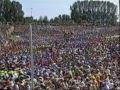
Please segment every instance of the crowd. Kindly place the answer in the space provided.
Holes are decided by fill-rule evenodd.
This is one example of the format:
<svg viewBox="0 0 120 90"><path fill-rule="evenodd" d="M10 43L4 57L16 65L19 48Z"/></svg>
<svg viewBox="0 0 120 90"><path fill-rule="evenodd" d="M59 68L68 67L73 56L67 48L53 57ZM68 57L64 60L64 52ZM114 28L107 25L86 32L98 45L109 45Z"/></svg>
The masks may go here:
<svg viewBox="0 0 120 90"><path fill-rule="evenodd" d="M103 27L102 29L92 28L92 30L82 30L82 31L77 28L75 28L79 30L74 30L74 32L70 31L71 32L64 31L66 32L62 32L60 37L54 37L52 42L52 40L47 43L45 48L39 48L39 42L36 41L33 43L36 44L37 49L34 49L34 56L33 54L34 62L34 74L33 83L34 89L32 90L119 90L120 88L120 64L119 57L120 59L119 42L119 35L118 37L119 30L111 27L112 28L106 28L106 31ZM24 41L20 42L20 41L15 43L8 41L9 45L7 46L3 46L3 47L0 52L0 89L9 90L31 90L31 64L30 62L31 58L29 50L29 43ZM45 41L48 42L48 39ZM46 46L49 45L49 47Z"/></svg>

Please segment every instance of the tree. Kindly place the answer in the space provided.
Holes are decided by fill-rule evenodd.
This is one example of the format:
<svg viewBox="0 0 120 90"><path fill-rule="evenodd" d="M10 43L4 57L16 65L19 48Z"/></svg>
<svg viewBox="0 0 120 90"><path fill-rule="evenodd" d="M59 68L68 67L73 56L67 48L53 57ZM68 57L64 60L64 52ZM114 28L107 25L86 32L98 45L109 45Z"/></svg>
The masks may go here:
<svg viewBox="0 0 120 90"><path fill-rule="evenodd" d="M88 23L92 23L95 24L96 22L100 22L100 23L102 22L108 24L112 24L116 22L117 18L116 14L117 8L117 6L112 3L108 1L107 2L105 1L79 1L75 2L71 7L70 5L71 15L71 19L75 21L74 22L78 23L78 24L86 22Z"/></svg>
<svg viewBox="0 0 120 90"><path fill-rule="evenodd" d="M52 24L54 23L54 19L52 18L51 18L49 23Z"/></svg>
<svg viewBox="0 0 120 90"><path fill-rule="evenodd" d="M24 14L24 12L22 10L22 6L19 2L13 1L12 1L11 5L11 9L10 13L12 17L11 18L12 21L15 22L22 22Z"/></svg>
<svg viewBox="0 0 120 90"><path fill-rule="evenodd" d="M2 22L6 21L7 22L11 22L15 23L18 22L22 22L24 14L23 9L22 11L22 6L19 2L7 0L0 0L0 21Z"/></svg>
<svg viewBox="0 0 120 90"><path fill-rule="evenodd" d="M2 5L3 3L3 9L2 14L6 21L10 22L11 21L11 17L10 12L11 4L10 0L3 0Z"/></svg>
<svg viewBox="0 0 120 90"><path fill-rule="evenodd" d="M61 15L59 15L53 19L50 20L50 22L58 25L66 25L71 23L72 22L70 16L65 14Z"/></svg>
<svg viewBox="0 0 120 90"><path fill-rule="evenodd" d="M43 22L43 17L41 15L38 21L39 24L42 24Z"/></svg>
<svg viewBox="0 0 120 90"><path fill-rule="evenodd" d="M4 6L3 8L4 4L3 6L4 3L3 2L5 1L1 0L0 1L0 17L3 17L3 10Z"/></svg>
<svg viewBox="0 0 120 90"><path fill-rule="evenodd" d="M6 22L6 21L4 17L0 16L0 22Z"/></svg>
<svg viewBox="0 0 120 90"><path fill-rule="evenodd" d="M48 24L49 20L48 22L48 19L46 15L43 19L43 23L46 24Z"/></svg>
<svg viewBox="0 0 120 90"><path fill-rule="evenodd" d="M34 17L25 17L24 20L25 25L26 24L31 23L34 21L33 18Z"/></svg>

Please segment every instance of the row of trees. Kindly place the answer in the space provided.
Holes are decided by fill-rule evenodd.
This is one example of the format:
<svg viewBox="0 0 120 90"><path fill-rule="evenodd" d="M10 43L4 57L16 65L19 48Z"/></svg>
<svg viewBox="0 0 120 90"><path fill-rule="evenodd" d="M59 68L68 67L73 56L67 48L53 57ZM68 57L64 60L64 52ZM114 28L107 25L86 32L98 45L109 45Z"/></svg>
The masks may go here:
<svg viewBox="0 0 120 90"><path fill-rule="evenodd" d="M63 14L64 15L60 15L56 17L49 20L47 16L42 17L41 15L40 18L38 20L33 18L34 17L25 17L23 21L24 24L32 23L35 24L45 25L49 24L54 25L69 25L73 23L73 22L70 17L69 15Z"/></svg>
<svg viewBox="0 0 120 90"><path fill-rule="evenodd" d="M73 23L73 21L72 21L70 16L65 14L61 15L60 15L56 17L49 20L48 21L47 16L43 17L44 18L41 17L39 18L38 23L41 24L48 24L57 25L55 24L62 25L68 25Z"/></svg>
<svg viewBox="0 0 120 90"><path fill-rule="evenodd" d="M103 23L114 24L116 22L117 18L117 13L116 15L117 10L117 6L112 3L108 1L107 2L105 1L78 1L76 2L70 7L71 11L71 19L78 23L84 23L88 22L86 23L91 23L95 24L96 23L100 24Z"/></svg>
<svg viewBox="0 0 120 90"><path fill-rule="evenodd" d="M60 15L52 19L48 20L47 16L43 17L40 16L40 18L38 20L33 18L34 17L24 17L24 13L22 9L22 5L18 2L16 1L4 0L0 0L0 22L4 23L11 22L9 23L22 24L26 24L30 23L39 24L49 24L56 25L56 24L60 25L64 25L77 24L81 24L85 23L90 24L88 23L97 24L104 24L102 23L109 24L115 24L117 20L117 16L116 14L117 10L117 6L112 3L108 1L109 2L101 1L86 1L88 0L82 1L78 1L74 3L73 4L70 8L71 12L70 15L65 15L67 14Z"/></svg>

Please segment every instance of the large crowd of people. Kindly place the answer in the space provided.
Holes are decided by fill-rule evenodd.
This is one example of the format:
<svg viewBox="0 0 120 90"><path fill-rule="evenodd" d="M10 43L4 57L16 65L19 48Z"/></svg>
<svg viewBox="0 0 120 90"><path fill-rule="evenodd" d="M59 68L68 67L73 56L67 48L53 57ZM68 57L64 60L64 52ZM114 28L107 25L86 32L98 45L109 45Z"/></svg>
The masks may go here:
<svg viewBox="0 0 120 90"><path fill-rule="evenodd" d="M0 40L1 41L0 60L0 89L9 90L31 90L31 85L33 82L33 90L119 90L120 88L120 64L119 57L120 59L119 40L119 29L115 27L87 27L89 28L82 27L82 29L79 25L79 27L74 28L73 32L72 29L69 31L64 29L64 32L63 30L59 31L60 33L49 31L49 29L48 28L49 33L51 36L47 35L47 32L43 39L41 39L39 35L34 33L34 29L33 32L33 57L34 63L33 70L34 78L33 76L33 81L32 83L31 76L31 59L30 48L29 43L30 45L29 38L28 39L28 40L17 41L15 42L11 40ZM41 44L46 44L42 46L41 45ZM52 32L52 36L50 33L51 32ZM3 43L3 41L5 42L7 43ZM72 27L68 28L69 29ZM61 29L63 28L58 28Z"/></svg>

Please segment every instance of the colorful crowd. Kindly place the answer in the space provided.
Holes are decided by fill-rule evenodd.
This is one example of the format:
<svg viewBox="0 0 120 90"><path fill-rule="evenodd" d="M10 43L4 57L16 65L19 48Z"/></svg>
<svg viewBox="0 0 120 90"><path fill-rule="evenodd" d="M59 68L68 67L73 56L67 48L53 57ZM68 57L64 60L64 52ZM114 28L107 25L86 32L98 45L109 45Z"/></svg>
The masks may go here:
<svg viewBox="0 0 120 90"><path fill-rule="evenodd" d="M34 71L33 85L34 89L32 90L120 90L120 62L119 57L120 59L119 40L119 29L115 27L105 27L99 28L97 27L84 29L84 27L82 27L83 30L79 30L79 27L73 30L67 31L62 31L58 37L55 34L54 37L44 36L44 40L46 40L42 42L46 45L40 46L41 42L42 39L34 38L33 43L35 47L33 47ZM30 51L29 40L24 40L16 42L8 40L8 43L6 39L7 45L1 45L0 56L0 90L31 90L31 56ZM35 35L37 34L33 34L33 37L39 37Z"/></svg>

